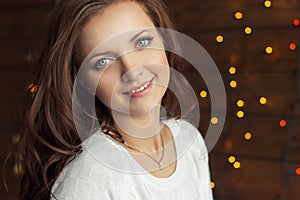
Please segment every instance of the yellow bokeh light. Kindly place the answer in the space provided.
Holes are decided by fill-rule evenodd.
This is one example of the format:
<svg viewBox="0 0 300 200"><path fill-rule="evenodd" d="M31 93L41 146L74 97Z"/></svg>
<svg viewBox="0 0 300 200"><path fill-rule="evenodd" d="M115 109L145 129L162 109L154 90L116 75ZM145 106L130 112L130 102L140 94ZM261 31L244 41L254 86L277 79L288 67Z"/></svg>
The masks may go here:
<svg viewBox="0 0 300 200"><path fill-rule="evenodd" d="M249 35L250 34L252 33L252 28L250 27L246 27L244 31L245 31L245 33Z"/></svg>
<svg viewBox="0 0 300 200"><path fill-rule="evenodd" d="M203 89L200 93L200 97L202 98L206 98L207 96L207 92L204 90Z"/></svg>
<svg viewBox="0 0 300 200"><path fill-rule="evenodd" d="M230 85L232 88L236 88L237 86L237 82L235 80L231 80L233 81L230 81Z"/></svg>
<svg viewBox="0 0 300 200"><path fill-rule="evenodd" d="M267 98L265 97L261 97L260 100L259 100L262 105L266 104L267 102Z"/></svg>
<svg viewBox="0 0 300 200"><path fill-rule="evenodd" d="M210 183L210 187L211 189L215 188L215 183L211 181Z"/></svg>
<svg viewBox="0 0 300 200"><path fill-rule="evenodd" d="M218 122L218 118L216 117L212 117L211 120L212 125L213 124L217 124Z"/></svg>
<svg viewBox="0 0 300 200"><path fill-rule="evenodd" d="M239 20L243 18L243 13L238 11L238 12L235 13L235 18Z"/></svg>
<svg viewBox="0 0 300 200"><path fill-rule="evenodd" d="M236 162L233 164L234 168L239 169L241 167L241 163L240 162Z"/></svg>
<svg viewBox="0 0 300 200"><path fill-rule="evenodd" d="M231 75L234 75L236 72L236 68L234 67L230 67L229 70L228 70Z"/></svg>
<svg viewBox="0 0 300 200"><path fill-rule="evenodd" d="M267 0L264 2L264 6L268 8L271 7L272 3L271 1Z"/></svg>
<svg viewBox="0 0 300 200"><path fill-rule="evenodd" d="M273 52L273 48L268 46L268 47L265 48L265 50L267 54L271 54Z"/></svg>
<svg viewBox="0 0 300 200"><path fill-rule="evenodd" d="M245 140L251 140L252 136L253 135L249 132L246 132L244 136Z"/></svg>
<svg viewBox="0 0 300 200"><path fill-rule="evenodd" d="M238 107L243 107L244 105L244 101L242 100L238 100L236 103Z"/></svg>
<svg viewBox="0 0 300 200"><path fill-rule="evenodd" d="M237 159L233 156L230 156L228 159L228 160L230 163L234 163L236 160Z"/></svg>
<svg viewBox="0 0 300 200"><path fill-rule="evenodd" d="M238 111L236 115L237 115L238 118L243 118L244 116L244 112L242 111Z"/></svg>
<svg viewBox="0 0 300 200"><path fill-rule="evenodd" d="M223 36L222 35L218 35L216 38L216 40L218 43L222 43L224 40Z"/></svg>

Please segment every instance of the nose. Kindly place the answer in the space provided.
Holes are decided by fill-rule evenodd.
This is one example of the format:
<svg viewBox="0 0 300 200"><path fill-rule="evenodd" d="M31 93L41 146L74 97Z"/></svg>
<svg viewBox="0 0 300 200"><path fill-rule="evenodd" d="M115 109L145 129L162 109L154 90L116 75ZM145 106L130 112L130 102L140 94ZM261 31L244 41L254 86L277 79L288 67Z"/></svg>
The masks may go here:
<svg viewBox="0 0 300 200"><path fill-rule="evenodd" d="M140 58L133 54L135 53L130 53L120 57L121 68L122 74L121 80L125 82L129 82L138 80L143 75L144 71L144 67L143 67L141 62L141 58Z"/></svg>

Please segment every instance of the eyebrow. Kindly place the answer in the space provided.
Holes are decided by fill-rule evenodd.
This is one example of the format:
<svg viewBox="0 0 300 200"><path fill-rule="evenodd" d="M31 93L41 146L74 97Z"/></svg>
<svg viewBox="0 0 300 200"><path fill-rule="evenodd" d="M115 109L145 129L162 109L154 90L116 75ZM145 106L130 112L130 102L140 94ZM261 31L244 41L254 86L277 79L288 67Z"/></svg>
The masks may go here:
<svg viewBox="0 0 300 200"><path fill-rule="evenodd" d="M132 42L142 34L142 33L150 31L148 30L143 30L141 31L134 36L130 39L130 42Z"/></svg>

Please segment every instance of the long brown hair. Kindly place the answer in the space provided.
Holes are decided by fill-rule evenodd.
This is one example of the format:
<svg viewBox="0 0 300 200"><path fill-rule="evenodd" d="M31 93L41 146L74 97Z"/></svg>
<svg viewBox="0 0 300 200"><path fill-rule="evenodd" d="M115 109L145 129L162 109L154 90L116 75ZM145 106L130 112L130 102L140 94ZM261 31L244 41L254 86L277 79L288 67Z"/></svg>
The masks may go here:
<svg viewBox="0 0 300 200"><path fill-rule="evenodd" d="M70 157L76 155L81 149L81 141L77 133L74 123L72 113L72 92L74 81L80 65L77 61L76 56L77 40L81 30L91 17L100 12L108 6L116 2L118 0L58 0L53 12L45 46L40 55L35 76L33 82L38 88L32 95L29 91L30 96L27 108L25 112L26 114L22 136L19 142L19 159L24 168L24 173L21 184L20 199L50 199L51 188L54 182ZM164 28L173 29L169 14L167 13L165 4L160 0L135 0L143 7L155 26ZM96 101L97 112L99 115L99 122L103 128L112 128L112 119L107 109L100 101ZM170 116L175 114L174 96L167 90L162 102ZM176 68L174 55L167 53L170 66Z"/></svg>

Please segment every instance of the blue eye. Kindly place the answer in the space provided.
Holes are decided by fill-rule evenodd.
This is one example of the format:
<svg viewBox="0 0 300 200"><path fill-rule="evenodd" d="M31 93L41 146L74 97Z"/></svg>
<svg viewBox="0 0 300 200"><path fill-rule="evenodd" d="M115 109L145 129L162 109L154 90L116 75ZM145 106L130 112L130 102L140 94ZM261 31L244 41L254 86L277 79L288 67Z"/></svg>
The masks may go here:
<svg viewBox="0 0 300 200"><path fill-rule="evenodd" d="M140 48L146 47L150 44L153 39L154 38L142 38L138 40L136 44L137 47Z"/></svg>
<svg viewBox="0 0 300 200"><path fill-rule="evenodd" d="M97 61L95 65L95 68L103 68L109 65L113 60L113 58L102 58L98 60Z"/></svg>

